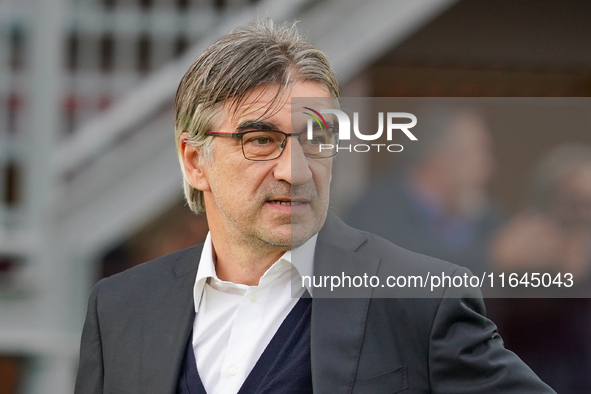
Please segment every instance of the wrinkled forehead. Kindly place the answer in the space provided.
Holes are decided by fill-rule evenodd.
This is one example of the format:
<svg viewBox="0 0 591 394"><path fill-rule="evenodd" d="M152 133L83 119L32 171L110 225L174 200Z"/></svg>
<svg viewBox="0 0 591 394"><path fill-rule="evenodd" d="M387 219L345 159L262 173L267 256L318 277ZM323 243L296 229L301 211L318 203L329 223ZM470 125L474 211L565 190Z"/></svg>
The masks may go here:
<svg viewBox="0 0 591 394"><path fill-rule="evenodd" d="M224 104L224 111L225 119L236 125L244 120L263 121L274 120L289 124L293 127L301 128L305 127L311 115L317 120L322 119L333 122L333 114L319 114L322 109L338 108L338 99L329 96L329 91L323 84L310 82L311 83L297 83L293 86L286 87L273 85L261 86L251 90L244 97L227 100Z"/></svg>

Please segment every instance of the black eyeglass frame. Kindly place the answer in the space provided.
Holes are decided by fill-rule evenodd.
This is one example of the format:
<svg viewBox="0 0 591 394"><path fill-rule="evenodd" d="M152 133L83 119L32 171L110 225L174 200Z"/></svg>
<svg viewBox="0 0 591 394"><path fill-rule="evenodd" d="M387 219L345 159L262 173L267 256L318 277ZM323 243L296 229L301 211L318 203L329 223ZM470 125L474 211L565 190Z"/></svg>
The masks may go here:
<svg viewBox="0 0 591 394"><path fill-rule="evenodd" d="M240 139L241 143L241 147L243 154L244 158L251 161L268 161L275 160L279 158L283 152L287 141L287 137L291 137L298 136L298 142L302 145L300 137L303 134L308 133L305 131L298 133L287 133L277 130L248 130L250 131L232 132L228 132L206 131L205 133L210 136L231 137L231 138ZM244 151L243 136L254 132L274 132L282 134L286 137L285 138L280 145L280 153L275 157L270 159L266 159L260 160L248 158ZM337 155L339 142L338 133L335 133L335 152L329 156L323 156L321 157L308 155L306 152L303 152L306 157L314 159L324 159L333 157Z"/></svg>

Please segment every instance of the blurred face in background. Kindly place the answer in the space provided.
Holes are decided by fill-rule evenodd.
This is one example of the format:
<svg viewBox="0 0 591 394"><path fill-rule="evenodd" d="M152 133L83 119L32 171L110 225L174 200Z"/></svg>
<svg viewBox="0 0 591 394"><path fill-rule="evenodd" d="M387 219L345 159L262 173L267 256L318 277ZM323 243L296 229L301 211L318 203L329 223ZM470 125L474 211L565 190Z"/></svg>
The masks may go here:
<svg viewBox="0 0 591 394"><path fill-rule="evenodd" d="M431 167L436 169L440 189L443 193L442 197L446 200L445 204L451 211L468 215L480 209L488 194L486 189L493 173L495 165L495 160L493 155L492 142L487 128L482 120L476 116L468 113L462 113L455 116L449 125L446 134L430 155L428 162Z"/></svg>
<svg viewBox="0 0 591 394"><path fill-rule="evenodd" d="M465 114L457 116L452 123L446 144L447 148L447 164L450 176L450 182L457 188L461 190L479 190L486 187L491 177L494 167L494 159L492 149L492 142L487 129L483 122L478 117Z"/></svg>
<svg viewBox="0 0 591 394"><path fill-rule="evenodd" d="M554 198L551 202L549 207L550 215L567 227L587 227L591 230L591 162L574 168L565 175L559 184Z"/></svg>

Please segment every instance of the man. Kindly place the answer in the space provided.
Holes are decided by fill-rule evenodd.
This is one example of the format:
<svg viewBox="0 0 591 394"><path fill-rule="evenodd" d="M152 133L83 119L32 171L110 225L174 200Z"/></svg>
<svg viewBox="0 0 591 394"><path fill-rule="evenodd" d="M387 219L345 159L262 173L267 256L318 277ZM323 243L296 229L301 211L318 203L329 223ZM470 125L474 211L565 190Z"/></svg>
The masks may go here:
<svg viewBox="0 0 591 394"><path fill-rule="evenodd" d="M406 251L374 236L350 228L328 212L329 188L334 151L317 151L318 141L337 142L329 127L309 141L304 131L291 129L292 96L325 99L339 94L336 80L324 55L297 35L294 27L275 27L269 20L235 30L211 45L181 80L175 103L175 127L186 198L194 213L206 212L210 232L204 244L174 253L99 282L92 293L82 338L80 364L76 387L76 393L390 393L405 392L492 393L552 393L514 354L505 350L493 324L482 316L484 305L476 293L457 294L461 299L446 297L452 292L444 289L434 298L417 299L399 298L373 299L370 287L361 291L365 297L350 299L323 298L319 288L297 289L297 297L292 297L292 270L297 277L345 271L394 275L440 271L452 276L458 267Z"/></svg>

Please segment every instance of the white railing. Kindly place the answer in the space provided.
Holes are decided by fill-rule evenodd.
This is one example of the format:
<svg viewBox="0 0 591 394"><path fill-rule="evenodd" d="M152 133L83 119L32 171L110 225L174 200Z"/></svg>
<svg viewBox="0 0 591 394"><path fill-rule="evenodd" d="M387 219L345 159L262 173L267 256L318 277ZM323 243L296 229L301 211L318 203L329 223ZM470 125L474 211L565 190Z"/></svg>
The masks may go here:
<svg viewBox="0 0 591 394"><path fill-rule="evenodd" d="M19 288L7 302L0 291L0 353L10 351L33 355L36 362L27 374L26 393L69 394L77 360L75 351L96 256L112 243L130 233L149 216L180 195L180 176L173 142L171 104L178 83L183 73L208 44L234 27L268 14L276 20L302 19L301 28L327 54L342 83L352 77L368 63L454 2L450 0L286 0L237 1L167 0L0 0L0 254L14 255L24 262ZM9 204L5 197L6 165L14 161L22 170L17 201ZM49 347L48 340L61 345Z"/></svg>

